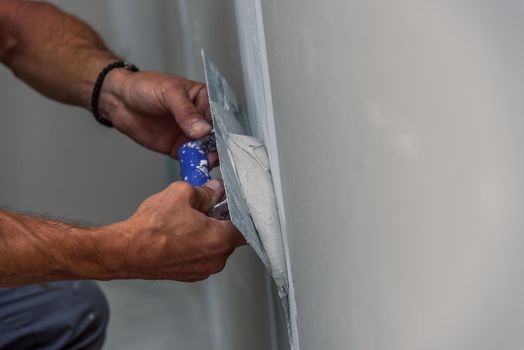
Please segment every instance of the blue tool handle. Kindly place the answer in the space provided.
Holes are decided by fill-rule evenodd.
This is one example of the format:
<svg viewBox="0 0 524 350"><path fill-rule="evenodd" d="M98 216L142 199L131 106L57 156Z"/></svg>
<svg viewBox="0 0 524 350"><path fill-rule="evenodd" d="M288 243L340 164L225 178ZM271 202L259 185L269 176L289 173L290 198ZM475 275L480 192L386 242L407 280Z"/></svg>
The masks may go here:
<svg viewBox="0 0 524 350"><path fill-rule="evenodd" d="M209 174L209 165L206 153L216 151L216 143L214 134L210 134L205 138L201 140L193 140L186 143L181 146L178 151L179 163L180 161L181 178L193 186L201 186L207 183L211 178ZM228 205L227 200L224 200L213 207L208 214L211 217L220 220L230 220Z"/></svg>
<svg viewBox="0 0 524 350"><path fill-rule="evenodd" d="M204 150L200 141L192 140L182 145L178 151L179 163L180 161L181 178L193 186L201 186L207 183L211 179L209 174L207 154Z"/></svg>

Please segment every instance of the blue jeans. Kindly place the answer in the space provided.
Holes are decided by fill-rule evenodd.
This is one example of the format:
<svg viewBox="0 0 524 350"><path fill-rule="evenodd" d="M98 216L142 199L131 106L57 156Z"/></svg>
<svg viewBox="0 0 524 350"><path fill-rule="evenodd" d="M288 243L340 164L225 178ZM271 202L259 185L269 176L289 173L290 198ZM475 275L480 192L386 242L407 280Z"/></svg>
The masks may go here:
<svg viewBox="0 0 524 350"><path fill-rule="evenodd" d="M59 349L100 349L104 341L106 328L109 317L109 310L107 302L101 290L93 281L67 281L10 288L0 288L0 349L15 349L19 350L32 349L52 350Z"/></svg>

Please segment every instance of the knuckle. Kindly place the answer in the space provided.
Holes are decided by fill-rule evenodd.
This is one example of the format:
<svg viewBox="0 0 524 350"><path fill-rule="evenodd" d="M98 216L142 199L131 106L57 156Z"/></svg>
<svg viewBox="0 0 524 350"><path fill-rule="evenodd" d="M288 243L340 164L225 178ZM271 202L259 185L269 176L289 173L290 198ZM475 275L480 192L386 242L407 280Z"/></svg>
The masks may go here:
<svg viewBox="0 0 524 350"><path fill-rule="evenodd" d="M178 83L174 80L169 79L163 81L160 86L160 89L164 96L174 93L179 93L185 91L182 85Z"/></svg>
<svg viewBox="0 0 524 350"><path fill-rule="evenodd" d="M198 94L202 93L202 90L207 90L207 87L205 83L198 81L187 81L188 91L189 95L193 97L193 96L197 96Z"/></svg>
<svg viewBox="0 0 524 350"><path fill-rule="evenodd" d="M211 235L207 242L207 247L209 251L213 253L222 255L228 252L232 249L232 243L230 242L222 236L218 234L213 234L215 235Z"/></svg>
<svg viewBox="0 0 524 350"><path fill-rule="evenodd" d="M182 181L176 181L169 185L168 189L173 192L173 194L177 196L177 197L186 198L191 198L193 197L195 193L195 189L189 183Z"/></svg>
<svg viewBox="0 0 524 350"><path fill-rule="evenodd" d="M178 113L179 113L179 117L183 118L187 118L186 119L194 116L198 116L200 115L196 109L194 105L190 104L187 105L179 108Z"/></svg>
<svg viewBox="0 0 524 350"><path fill-rule="evenodd" d="M196 97L200 97L201 96L207 97L207 88L206 84L202 83L197 83L196 85L195 83L194 89L196 93Z"/></svg>

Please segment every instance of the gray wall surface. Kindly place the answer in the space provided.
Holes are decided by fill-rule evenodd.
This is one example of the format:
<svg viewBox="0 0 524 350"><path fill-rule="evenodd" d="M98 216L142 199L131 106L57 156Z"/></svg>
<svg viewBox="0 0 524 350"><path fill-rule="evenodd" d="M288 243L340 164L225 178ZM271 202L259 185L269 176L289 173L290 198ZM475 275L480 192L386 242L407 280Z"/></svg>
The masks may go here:
<svg viewBox="0 0 524 350"><path fill-rule="evenodd" d="M301 348L306 350L329 349L373 350L461 350L522 349L524 345L524 280L522 272L524 264L524 185L523 141L524 137L524 78L523 3L519 1L426 1L268 0L262 2L291 261L296 293Z"/></svg>

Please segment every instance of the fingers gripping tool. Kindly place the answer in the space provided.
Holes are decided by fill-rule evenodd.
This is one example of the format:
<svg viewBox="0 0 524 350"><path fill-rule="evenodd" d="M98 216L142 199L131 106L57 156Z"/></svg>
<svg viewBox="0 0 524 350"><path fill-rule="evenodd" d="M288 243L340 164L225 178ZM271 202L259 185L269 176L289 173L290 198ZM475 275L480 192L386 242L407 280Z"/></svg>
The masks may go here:
<svg viewBox="0 0 524 350"><path fill-rule="evenodd" d="M200 140L192 140L182 145L178 151L178 156L180 165L181 177L183 181L187 182L193 186L202 186L211 180L209 165L207 154L210 152L214 152L217 150L216 143L216 139L214 133L212 133ZM213 218L221 220L228 220L230 219L227 200L223 200L212 208L208 215Z"/></svg>

